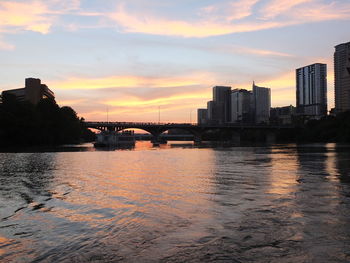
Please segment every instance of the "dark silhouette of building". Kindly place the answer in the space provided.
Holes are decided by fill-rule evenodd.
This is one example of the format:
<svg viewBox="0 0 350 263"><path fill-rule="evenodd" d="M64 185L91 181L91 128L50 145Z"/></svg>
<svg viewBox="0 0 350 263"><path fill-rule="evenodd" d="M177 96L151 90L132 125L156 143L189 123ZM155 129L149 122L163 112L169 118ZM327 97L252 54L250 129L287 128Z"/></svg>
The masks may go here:
<svg viewBox="0 0 350 263"><path fill-rule="evenodd" d="M290 105L291 106L277 107L271 108L270 113L270 123L275 124L292 124L293 122L293 117L294 117L296 112L296 108L294 106Z"/></svg>
<svg viewBox="0 0 350 263"><path fill-rule="evenodd" d="M207 117L208 123L213 124L218 124L220 119L219 120L220 108L215 101L208 101L207 104Z"/></svg>
<svg viewBox="0 0 350 263"><path fill-rule="evenodd" d="M252 111L254 114L254 122L258 124L261 123L268 123L269 121L270 116L271 100L271 92L270 88L256 86L254 82L253 83L252 88L253 92L252 105Z"/></svg>
<svg viewBox="0 0 350 263"><path fill-rule="evenodd" d="M216 107L217 117L217 121L220 125L221 124L227 123L231 121L231 87L227 86L217 86L213 87L213 102L214 102L213 106Z"/></svg>
<svg viewBox="0 0 350 263"><path fill-rule="evenodd" d="M14 95L18 101L27 101L35 105L42 99L45 98L50 98L54 99L55 97L54 93L44 84L41 84L41 80L40 79L30 78L26 78L25 81L25 87L23 88L3 91L2 94L3 99L7 97L5 96L9 94Z"/></svg>
<svg viewBox="0 0 350 263"><path fill-rule="evenodd" d="M350 110L350 42L341 44L335 46L334 61L334 74L335 96L335 105L336 113L338 113Z"/></svg>
<svg viewBox="0 0 350 263"><path fill-rule="evenodd" d="M296 94L297 114L300 116L305 116L312 119L318 119L323 116L327 115L327 64L316 63L311 65L296 69Z"/></svg>
<svg viewBox="0 0 350 263"><path fill-rule="evenodd" d="M207 124L208 122L208 110L206 109L198 109L197 112L197 122L199 125L203 124Z"/></svg>
<svg viewBox="0 0 350 263"><path fill-rule="evenodd" d="M253 114L251 105L253 96L252 97L252 92L244 89L233 89L231 95L231 122L234 123L249 123L253 121L253 117L252 114Z"/></svg>

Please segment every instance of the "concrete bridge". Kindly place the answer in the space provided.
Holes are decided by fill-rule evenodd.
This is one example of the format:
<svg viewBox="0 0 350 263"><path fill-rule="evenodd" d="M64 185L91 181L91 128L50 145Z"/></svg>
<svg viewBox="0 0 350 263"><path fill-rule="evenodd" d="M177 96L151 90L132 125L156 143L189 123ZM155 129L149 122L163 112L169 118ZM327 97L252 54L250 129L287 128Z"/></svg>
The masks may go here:
<svg viewBox="0 0 350 263"><path fill-rule="evenodd" d="M231 136L230 140L235 143L239 143L243 134L248 132L253 133L260 137L264 137L266 142L274 142L276 138L276 133L282 129L294 129L294 126L286 126L259 124L213 124L199 125L187 123L163 123L141 122L97 122L87 121L83 123L89 128L94 128L103 131L109 130L118 132L127 129L140 129L152 134L154 142L160 142L160 135L166 131L173 129L179 129L187 131L193 135L195 142L201 142L203 134L209 131L228 131Z"/></svg>

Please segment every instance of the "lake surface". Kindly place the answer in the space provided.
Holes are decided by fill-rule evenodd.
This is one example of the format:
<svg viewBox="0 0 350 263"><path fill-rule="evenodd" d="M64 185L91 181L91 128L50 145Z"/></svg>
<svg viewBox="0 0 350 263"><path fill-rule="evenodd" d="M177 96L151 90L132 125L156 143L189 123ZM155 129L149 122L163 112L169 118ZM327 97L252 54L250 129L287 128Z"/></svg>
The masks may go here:
<svg viewBox="0 0 350 263"><path fill-rule="evenodd" d="M296 145L281 145L253 147L197 147L184 144L168 145L156 148L147 142L138 142L135 148L111 151L96 151L91 144L37 151L0 153L0 262L242 262L350 262L350 146L330 144Z"/></svg>

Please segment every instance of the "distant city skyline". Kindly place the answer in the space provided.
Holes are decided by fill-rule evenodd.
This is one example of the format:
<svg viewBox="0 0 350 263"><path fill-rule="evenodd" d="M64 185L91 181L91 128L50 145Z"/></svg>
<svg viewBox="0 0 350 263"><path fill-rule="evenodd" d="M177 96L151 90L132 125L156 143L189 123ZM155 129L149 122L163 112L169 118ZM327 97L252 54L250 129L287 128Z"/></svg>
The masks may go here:
<svg viewBox="0 0 350 263"><path fill-rule="evenodd" d="M58 104L72 106L79 115L89 120L104 120L108 109L109 119L119 121L158 121L159 108L161 112L161 122L188 122L197 108L205 108L212 95L212 86L230 86L234 89L249 89L254 80L260 85L271 89L271 107L296 105L296 93L295 70L310 64L319 63L327 64L327 86L328 110L334 107L334 71L333 56L336 45L350 41L349 31L350 23L350 0L303 0L293 1L279 0L197 1L182 0L178 1L163 0L114 1L80 0L19 0L13 1L5 0L0 2L0 63L2 70L0 77L0 91L22 88L24 78L40 78L55 94Z"/></svg>

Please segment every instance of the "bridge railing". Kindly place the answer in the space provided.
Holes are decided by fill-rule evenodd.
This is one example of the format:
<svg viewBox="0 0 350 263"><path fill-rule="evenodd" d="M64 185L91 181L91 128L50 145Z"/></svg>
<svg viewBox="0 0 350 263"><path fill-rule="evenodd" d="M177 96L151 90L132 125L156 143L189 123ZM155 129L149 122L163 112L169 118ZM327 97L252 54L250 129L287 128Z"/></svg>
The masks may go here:
<svg viewBox="0 0 350 263"><path fill-rule="evenodd" d="M108 122L90 121L85 121L86 124L95 125L109 125L128 126L136 126L134 125L141 126L156 126L160 125L164 126L169 125L178 125L191 126L195 125L196 127L196 124L190 123L174 123L156 122Z"/></svg>
<svg viewBox="0 0 350 263"><path fill-rule="evenodd" d="M261 124L237 123L215 124L201 124L201 125L189 123L175 123L153 122L107 122L89 121L85 121L85 125L89 127L89 126L100 127L111 127L115 126L133 128L143 127L158 126L163 126L167 127L168 126L176 128L187 127L191 127L214 128L243 128L241 129L248 128L269 128L267 129L275 128L273 129L280 128L294 128L294 125L281 125Z"/></svg>

